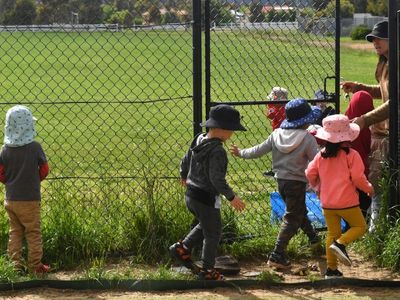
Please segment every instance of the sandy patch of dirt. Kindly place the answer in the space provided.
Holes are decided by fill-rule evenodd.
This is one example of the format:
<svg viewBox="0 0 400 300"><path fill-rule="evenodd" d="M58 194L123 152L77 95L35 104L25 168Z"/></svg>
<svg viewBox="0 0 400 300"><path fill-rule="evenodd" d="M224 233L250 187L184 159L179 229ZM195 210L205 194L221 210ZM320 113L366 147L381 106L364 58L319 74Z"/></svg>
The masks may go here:
<svg viewBox="0 0 400 300"><path fill-rule="evenodd" d="M10 292L0 292L0 299L30 299L34 300L39 299L140 299L211 299L215 300L224 299L315 299L332 299L374 299L378 298L395 299L400 295L400 288L366 288L342 286L344 287L318 288L320 289L304 288L272 287L267 289L254 288L244 289L235 289L221 288L206 290L196 290L153 292L100 291L84 290L86 291L62 290L44 288ZM270 269L264 261L240 262L242 272L237 276L226 276L226 279L245 279L248 274L256 274L260 272L274 273L280 276L284 283L307 282L311 279L322 279L326 266L324 257L292 262L292 268L284 272ZM379 268L372 263L363 259L360 255L350 253L353 263L353 267L340 266L340 270L344 273L344 276L350 278L400 281L400 275L392 272L387 269ZM51 274L48 279L58 279L62 280L75 279L83 274L76 271L64 271ZM117 266L122 271L127 268L135 268L126 263L122 263ZM130 271L133 275L143 273L143 269ZM110 270L118 265L109 265Z"/></svg>

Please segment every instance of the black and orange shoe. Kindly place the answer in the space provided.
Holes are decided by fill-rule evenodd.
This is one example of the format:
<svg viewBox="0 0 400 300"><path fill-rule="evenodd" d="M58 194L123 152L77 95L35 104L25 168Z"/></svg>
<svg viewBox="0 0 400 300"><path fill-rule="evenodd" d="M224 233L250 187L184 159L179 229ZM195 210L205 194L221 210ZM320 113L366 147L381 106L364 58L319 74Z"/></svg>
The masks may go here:
<svg viewBox="0 0 400 300"><path fill-rule="evenodd" d="M219 272L215 269L211 269L209 270L205 269L201 269L198 274L198 279L201 280L224 280L224 276Z"/></svg>
<svg viewBox="0 0 400 300"><path fill-rule="evenodd" d="M169 249L171 256L184 266L189 269L196 273L197 273L199 268L194 264L191 258L191 254L190 250L185 248L183 245L182 241L177 241L179 242L175 243L169 247Z"/></svg>
<svg viewBox="0 0 400 300"><path fill-rule="evenodd" d="M41 263L41 264L34 268L32 271L33 274L45 274L50 272L50 267L47 265Z"/></svg>

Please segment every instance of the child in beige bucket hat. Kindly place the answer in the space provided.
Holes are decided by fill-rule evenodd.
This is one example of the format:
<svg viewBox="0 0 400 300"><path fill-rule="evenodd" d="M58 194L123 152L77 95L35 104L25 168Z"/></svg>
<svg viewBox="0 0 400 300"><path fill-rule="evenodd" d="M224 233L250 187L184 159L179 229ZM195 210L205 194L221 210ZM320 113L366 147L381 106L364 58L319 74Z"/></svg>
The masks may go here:
<svg viewBox="0 0 400 300"><path fill-rule="evenodd" d="M359 126L350 122L347 116L339 114L335 114L327 117L323 120L323 127L317 130L316 137L326 141L326 145L315 157L309 164L305 172L310 185L316 190L319 195L328 230L326 241L327 271L326 269L325 278L341 277L344 275L337 269L337 262L338 258L343 264L350 266L351 261L346 251L346 246L363 235L367 228L366 223L359 206L359 200L357 188L370 195L374 193L374 189L364 174L364 166L361 157L357 151L351 148L351 141L355 140L359 134L360 130ZM350 225L350 229L342 234L340 220L343 219Z"/></svg>

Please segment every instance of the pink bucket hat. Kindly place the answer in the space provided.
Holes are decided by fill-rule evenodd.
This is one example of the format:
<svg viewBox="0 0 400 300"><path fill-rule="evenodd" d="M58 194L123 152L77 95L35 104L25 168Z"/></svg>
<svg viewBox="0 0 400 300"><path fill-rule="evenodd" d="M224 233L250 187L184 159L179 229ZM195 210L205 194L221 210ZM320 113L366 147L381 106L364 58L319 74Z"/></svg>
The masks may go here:
<svg viewBox="0 0 400 300"><path fill-rule="evenodd" d="M323 119L323 127L318 129L315 137L333 143L338 143L348 141L354 141L358 136L360 132L360 127L356 124L350 122L347 116L340 114L336 114L327 117Z"/></svg>

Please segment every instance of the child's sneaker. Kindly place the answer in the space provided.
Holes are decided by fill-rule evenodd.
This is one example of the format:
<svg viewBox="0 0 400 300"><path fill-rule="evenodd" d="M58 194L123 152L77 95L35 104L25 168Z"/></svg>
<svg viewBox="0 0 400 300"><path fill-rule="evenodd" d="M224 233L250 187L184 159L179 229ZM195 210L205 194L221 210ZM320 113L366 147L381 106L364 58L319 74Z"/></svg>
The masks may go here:
<svg viewBox="0 0 400 300"><path fill-rule="evenodd" d="M173 257L179 262L189 269L193 270L195 267L193 262L191 259L191 254L189 250L184 247L182 242L178 240L178 242L170 246L169 248L171 256Z"/></svg>
<svg viewBox="0 0 400 300"><path fill-rule="evenodd" d="M219 272L215 269L208 270L204 269L202 269L199 271L198 278L200 280L224 280L224 276Z"/></svg>
<svg viewBox="0 0 400 300"><path fill-rule="evenodd" d="M333 270L329 268L327 268L325 275L325 279L339 278L343 278L343 274L337 269Z"/></svg>
<svg viewBox="0 0 400 300"><path fill-rule="evenodd" d="M49 266L44 264L40 264L40 265L32 270L33 273L36 274L43 274L48 273L50 272L50 268Z"/></svg>
<svg viewBox="0 0 400 300"><path fill-rule="evenodd" d="M336 254L337 257L343 264L347 266L351 266L351 261L346 251L346 247L342 244L341 244L334 240L332 244L328 247Z"/></svg>
<svg viewBox="0 0 400 300"><path fill-rule="evenodd" d="M283 254L275 253L277 252L272 252L269 257L269 259L267 263L267 265L272 267L281 268L286 269L284 268L289 268L291 264L289 260L287 260L285 256Z"/></svg>

